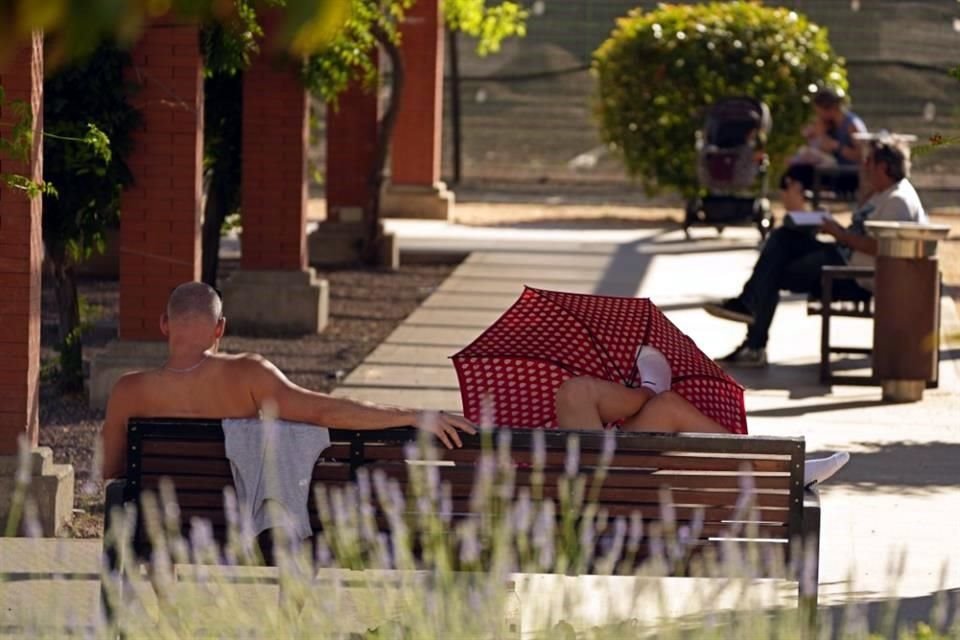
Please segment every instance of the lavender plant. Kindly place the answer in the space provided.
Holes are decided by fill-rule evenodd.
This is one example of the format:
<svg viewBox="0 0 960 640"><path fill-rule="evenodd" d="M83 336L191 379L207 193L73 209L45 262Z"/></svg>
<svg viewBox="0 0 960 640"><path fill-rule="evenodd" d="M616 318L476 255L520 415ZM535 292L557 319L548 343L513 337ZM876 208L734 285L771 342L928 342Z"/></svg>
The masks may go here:
<svg viewBox="0 0 960 640"><path fill-rule="evenodd" d="M429 441L408 447L408 492L382 471L359 472L355 484L317 488L316 505L323 531L311 545L279 533L274 550L276 568L264 567L252 533L252 523L240 514L233 491L225 492L226 540L219 545L209 522L194 521L184 535L174 488L166 482L155 495L144 494L139 515L131 506L113 514L105 545L118 559L114 569L103 568L103 585L111 616L70 623L90 637L182 638L187 637L314 637L350 639L521 638L509 616L518 596L507 585L517 584L524 638L671 638L682 639L835 637L842 638L898 637L911 640L959 637L960 626L944 629L949 603L941 602L929 624L905 631L889 617L881 629L869 629L854 607L845 618L845 629L831 630L828 619L812 630L789 597L782 607L776 585L754 578L780 565L782 577L794 574L776 554L765 555L754 545L729 544L718 553L695 554L702 517L682 525L668 492L664 492L659 520L646 522L639 515L612 517L598 506L599 491L614 453L611 437L591 473L581 472L578 438L569 439L565 466L555 490L545 480L546 454L542 434L534 434L530 487L518 487L508 431L483 432L488 446L478 466L468 505L456 502L439 472L441 460ZM134 557L134 538L138 517L151 546L145 571ZM672 568L715 579L698 581L647 580ZM60 637L66 630L35 620L24 631L32 637ZM752 485L745 479L739 508L746 514L753 508ZM46 606L44 620L59 618ZM726 610L717 605L724 599L734 604Z"/></svg>

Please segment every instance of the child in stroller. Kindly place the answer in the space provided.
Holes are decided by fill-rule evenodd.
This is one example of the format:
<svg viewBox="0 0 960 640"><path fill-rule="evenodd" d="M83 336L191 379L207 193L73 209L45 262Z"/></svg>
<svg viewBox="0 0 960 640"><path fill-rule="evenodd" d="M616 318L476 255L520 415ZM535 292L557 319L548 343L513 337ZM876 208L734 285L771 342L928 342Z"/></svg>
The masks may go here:
<svg viewBox="0 0 960 640"><path fill-rule="evenodd" d="M768 160L763 148L772 125L769 109L762 101L746 97L720 99L708 109L703 128L697 132L697 173L700 186L707 193L688 200L683 228L689 238L689 227L696 225L714 226L719 233L729 224L756 224L763 240L771 229L772 223L770 203L767 197L767 172Z"/></svg>

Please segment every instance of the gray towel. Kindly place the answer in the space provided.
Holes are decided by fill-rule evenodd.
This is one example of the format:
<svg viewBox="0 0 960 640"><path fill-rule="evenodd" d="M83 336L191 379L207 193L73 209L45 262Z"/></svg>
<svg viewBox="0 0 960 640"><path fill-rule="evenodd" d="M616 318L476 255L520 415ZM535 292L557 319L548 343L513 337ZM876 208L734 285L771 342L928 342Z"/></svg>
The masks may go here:
<svg viewBox="0 0 960 640"><path fill-rule="evenodd" d="M257 535L267 529L283 527L301 539L309 537L312 533L307 506L310 495L311 476L314 465L321 452L331 444L328 429L307 424L251 419L224 419L222 423L225 439L226 454L231 464L241 521L252 523L253 533Z"/></svg>

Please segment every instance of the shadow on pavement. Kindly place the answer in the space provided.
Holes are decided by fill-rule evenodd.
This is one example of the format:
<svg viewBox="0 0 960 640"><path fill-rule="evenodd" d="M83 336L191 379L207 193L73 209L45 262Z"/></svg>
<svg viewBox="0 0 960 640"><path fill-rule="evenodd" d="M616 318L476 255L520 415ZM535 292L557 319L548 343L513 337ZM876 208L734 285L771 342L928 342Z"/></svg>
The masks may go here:
<svg viewBox="0 0 960 640"><path fill-rule="evenodd" d="M791 399L829 396L832 387L819 383L819 362L812 362L803 364L770 364L766 369L755 369L730 367L726 369L727 373L747 389L754 390L783 390L788 392ZM836 375L848 372L868 373L871 365L868 356L860 356L834 360L831 368ZM844 402L824 405L819 411L827 411L837 408L858 408L844 406ZM785 415L799 415L806 412L809 407L796 407L800 414L782 414ZM863 389L880 389L873 386L864 386ZM761 412L756 415L781 415L775 413L765 414Z"/></svg>
<svg viewBox="0 0 960 640"><path fill-rule="evenodd" d="M829 480L828 487L841 486L867 492L889 492L891 488L906 493L915 493L920 490L933 491L940 488L960 488L960 474L957 463L960 458L960 443L940 442L913 442L905 441L889 443L855 443L866 450L852 453L849 463ZM810 451L806 456L815 458L830 455L833 451Z"/></svg>
<svg viewBox="0 0 960 640"><path fill-rule="evenodd" d="M492 228L563 230L575 229L579 231L621 229L661 229L665 232L674 231L680 229L680 224L674 219L666 215L660 219L650 220L631 219L615 216L574 218L570 217L544 218L534 220L502 222L479 225L464 225L468 226L480 226Z"/></svg>
<svg viewBox="0 0 960 640"><path fill-rule="evenodd" d="M830 639L854 637L856 631L867 627L874 635L869 637L898 638L906 630L915 630L919 623L925 623L937 630L945 631L960 622L958 614L958 600L960 596L960 589L946 589L924 596L905 598L887 598L867 599L848 604L832 605L820 608L820 620L822 625L830 624Z"/></svg>
<svg viewBox="0 0 960 640"><path fill-rule="evenodd" d="M830 402L821 404L786 407L780 407L769 409L761 409L746 412L748 417L795 417L810 414L874 407L887 404L879 399L874 400L855 400L840 402Z"/></svg>
<svg viewBox="0 0 960 640"><path fill-rule="evenodd" d="M952 349L941 349L940 354L940 361L949 360L955 360L960 359L960 348L954 348Z"/></svg>

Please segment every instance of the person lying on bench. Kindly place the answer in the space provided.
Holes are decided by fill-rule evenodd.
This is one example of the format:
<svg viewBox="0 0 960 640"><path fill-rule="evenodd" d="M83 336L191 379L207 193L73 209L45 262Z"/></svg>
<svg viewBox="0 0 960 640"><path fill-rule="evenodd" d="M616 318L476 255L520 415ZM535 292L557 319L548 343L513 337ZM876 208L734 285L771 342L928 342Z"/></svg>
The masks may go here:
<svg viewBox="0 0 960 640"><path fill-rule="evenodd" d="M647 345L638 350L637 367L641 381L640 387L632 388L618 383L587 376L574 377L564 382L557 391L555 407L559 428L572 430L604 429L606 425L619 424L621 430L631 432L699 433L731 434L730 430L708 417L682 396L670 390L672 375L670 365L660 351ZM806 460L804 482L808 486L825 480L833 475L848 462L850 454L841 452L826 458Z"/></svg>
<svg viewBox="0 0 960 640"><path fill-rule="evenodd" d="M107 479L124 475L127 423L131 417L212 418L255 418L266 415L289 421L350 430L376 430L402 426L414 426L434 433L448 449L462 446L458 432L475 433L474 424L462 417L441 412L428 412L375 405L307 390L293 383L271 362L257 354L228 355L216 352L226 327L219 293L199 281L180 284L172 293L160 321L162 333L168 338L168 358L161 368L124 375L116 382L109 399L103 430L103 477Z"/></svg>

